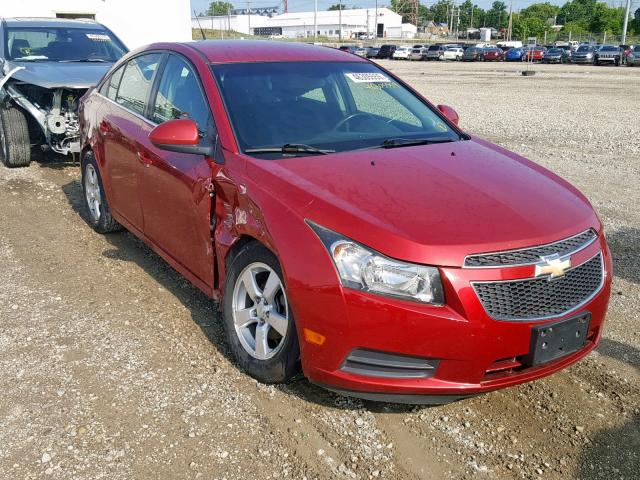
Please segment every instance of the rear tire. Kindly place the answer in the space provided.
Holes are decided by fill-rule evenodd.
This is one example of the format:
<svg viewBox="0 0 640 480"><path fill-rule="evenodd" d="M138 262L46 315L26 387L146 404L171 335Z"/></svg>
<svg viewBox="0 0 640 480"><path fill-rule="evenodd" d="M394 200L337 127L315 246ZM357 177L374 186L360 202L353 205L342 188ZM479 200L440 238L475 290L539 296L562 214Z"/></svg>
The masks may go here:
<svg viewBox="0 0 640 480"><path fill-rule="evenodd" d="M29 166L31 159L31 153L28 123L23 111L11 106L7 108L0 107L0 159L5 166L11 168L25 167Z"/></svg>
<svg viewBox="0 0 640 480"><path fill-rule="evenodd" d="M86 211L86 217L89 224L95 231L102 234L119 231L124 228L112 217L103 186L99 170L93 152L89 151L84 154L81 161L82 185L84 204Z"/></svg>
<svg viewBox="0 0 640 480"><path fill-rule="evenodd" d="M282 270L276 256L269 250L257 242L252 242L245 245L230 261L224 290L223 311L224 327L228 344L239 366L251 376L263 383L287 383L300 371L300 352L297 333L292 310L289 304ZM268 288L271 281L275 287Z"/></svg>

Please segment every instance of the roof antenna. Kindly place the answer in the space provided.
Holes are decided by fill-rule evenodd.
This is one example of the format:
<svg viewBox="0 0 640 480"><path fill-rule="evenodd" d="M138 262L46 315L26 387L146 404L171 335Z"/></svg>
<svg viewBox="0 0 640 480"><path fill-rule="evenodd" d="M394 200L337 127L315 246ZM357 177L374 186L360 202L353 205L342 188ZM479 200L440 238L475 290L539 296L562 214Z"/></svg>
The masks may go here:
<svg viewBox="0 0 640 480"><path fill-rule="evenodd" d="M199 18L196 13L195 9L194 8L193 13L195 18L196 18L199 28L201 32L202 38L204 40L206 40L206 37L203 29L200 23Z"/></svg>

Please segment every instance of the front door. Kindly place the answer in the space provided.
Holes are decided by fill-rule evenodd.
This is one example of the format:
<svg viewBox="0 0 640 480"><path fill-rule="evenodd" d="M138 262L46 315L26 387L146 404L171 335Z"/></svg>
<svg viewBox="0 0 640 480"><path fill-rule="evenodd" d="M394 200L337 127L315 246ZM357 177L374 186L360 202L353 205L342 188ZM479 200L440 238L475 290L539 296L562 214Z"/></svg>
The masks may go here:
<svg viewBox="0 0 640 480"><path fill-rule="evenodd" d="M155 97L150 100L150 122L142 123L138 149L145 166L140 170L138 181L144 219L144 234L176 261L207 285L213 285L213 261L214 257L211 227L211 182L213 162L201 155L177 153L157 149L147 138L155 125L175 118L191 118L196 122L203 135L212 128L212 116L195 70L184 58L176 54L170 54L161 73Z"/></svg>

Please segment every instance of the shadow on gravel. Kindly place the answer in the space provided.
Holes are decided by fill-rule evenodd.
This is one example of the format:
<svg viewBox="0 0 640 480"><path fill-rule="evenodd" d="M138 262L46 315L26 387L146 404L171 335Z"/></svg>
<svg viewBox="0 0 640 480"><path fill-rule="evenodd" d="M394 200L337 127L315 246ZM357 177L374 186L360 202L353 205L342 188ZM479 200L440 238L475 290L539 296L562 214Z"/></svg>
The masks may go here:
<svg viewBox="0 0 640 480"><path fill-rule="evenodd" d="M640 370L640 349L617 341L606 338L602 338L597 348L598 353L628 364Z"/></svg>
<svg viewBox="0 0 640 480"><path fill-rule="evenodd" d="M104 235L105 240L113 247L102 252L103 257L113 260L135 263L180 301L190 312L193 320L200 328L207 338L232 364L237 365L227 348L220 314L217 309L217 304L189 282L180 274L174 270L159 256L133 235L127 232ZM373 402L355 399L335 394L310 383L302 375L289 384L276 386L280 391L288 395L292 395L308 402L328 407L350 410L362 408L363 403L373 413L405 413L432 407ZM86 217L80 181L74 180L61 187L72 209L86 221Z"/></svg>
<svg viewBox="0 0 640 480"><path fill-rule="evenodd" d="M633 479L638 477L640 470L640 415L636 413L630 421L618 428L605 429L597 433L591 438L592 442L582 453L579 462L580 471L578 478L585 480Z"/></svg>
<svg viewBox="0 0 640 480"><path fill-rule="evenodd" d="M636 284L640 284L640 229L631 227L624 227L609 233L608 232L606 237L611 250L614 262L614 274Z"/></svg>

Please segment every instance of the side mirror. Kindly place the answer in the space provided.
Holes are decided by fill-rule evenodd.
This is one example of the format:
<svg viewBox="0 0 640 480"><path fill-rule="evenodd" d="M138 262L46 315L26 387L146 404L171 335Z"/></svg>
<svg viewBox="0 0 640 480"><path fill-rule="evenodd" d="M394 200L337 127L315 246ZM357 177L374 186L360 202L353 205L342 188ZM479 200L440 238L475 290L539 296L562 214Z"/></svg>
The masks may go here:
<svg viewBox="0 0 640 480"><path fill-rule="evenodd" d="M459 117L457 113L452 107L445 105L438 105L437 107L440 112L449 120L456 125L458 125L459 119Z"/></svg>
<svg viewBox="0 0 640 480"><path fill-rule="evenodd" d="M200 145L200 141L198 129L196 123L190 119L175 119L163 123L155 127L149 134L149 139L153 145L160 149L168 151L209 156L213 156L214 152L214 148L212 142L208 145Z"/></svg>

